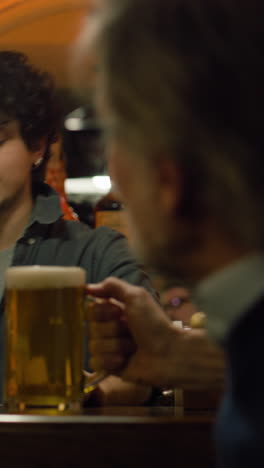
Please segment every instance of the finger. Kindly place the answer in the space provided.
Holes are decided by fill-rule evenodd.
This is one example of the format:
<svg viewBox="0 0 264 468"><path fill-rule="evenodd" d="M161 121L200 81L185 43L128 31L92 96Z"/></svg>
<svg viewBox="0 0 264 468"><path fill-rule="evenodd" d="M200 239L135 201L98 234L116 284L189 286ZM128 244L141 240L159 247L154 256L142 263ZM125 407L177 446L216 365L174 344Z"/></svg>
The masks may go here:
<svg viewBox="0 0 264 468"><path fill-rule="evenodd" d="M132 285L118 278L110 277L100 283L96 284L88 284L86 287L86 293L101 298L114 298L122 303L126 303L127 299L138 287Z"/></svg>
<svg viewBox="0 0 264 468"><path fill-rule="evenodd" d="M95 378L96 374L96 372L90 372L84 369L83 368L82 372L86 379L87 380L91 380Z"/></svg>
<svg viewBox="0 0 264 468"><path fill-rule="evenodd" d="M90 357L89 363L91 368L96 371L101 371L103 370L110 373L118 373L118 372L126 363L126 359L124 356L117 354L111 354L107 353L109 354L104 354L93 356Z"/></svg>
<svg viewBox="0 0 264 468"><path fill-rule="evenodd" d="M101 321L118 320L124 311L119 307L120 306L109 301L105 301L103 302L98 302L88 303L86 306L85 316L87 320L92 321Z"/></svg>
<svg viewBox="0 0 264 468"><path fill-rule="evenodd" d="M108 338L115 337L128 336L130 333L126 324L120 321L97 322L90 321L88 325L88 334L92 339L101 338Z"/></svg>
<svg viewBox="0 0 264 468"><path fill-rule="evenodd" d="M85 292L86 305L90 305L95 303L99 304L110 303L114 304L120 307L120 308L124 308L124 307L123 303L114 298L110 297L104 297L106 298L98 297L94 296L96 295L91 295L89 292L89 287L90 286L86 285Z"/></svg>
<svg viewBox="0 0 264 468"><path fill-rule="evenodd" d="M133 341L127 338L128 339L124 338L120 339L93 339L89 341L89 350L92 355L102 354L106 353L110 353L124 355L129 355L135 351L135 346Z"/></svg>

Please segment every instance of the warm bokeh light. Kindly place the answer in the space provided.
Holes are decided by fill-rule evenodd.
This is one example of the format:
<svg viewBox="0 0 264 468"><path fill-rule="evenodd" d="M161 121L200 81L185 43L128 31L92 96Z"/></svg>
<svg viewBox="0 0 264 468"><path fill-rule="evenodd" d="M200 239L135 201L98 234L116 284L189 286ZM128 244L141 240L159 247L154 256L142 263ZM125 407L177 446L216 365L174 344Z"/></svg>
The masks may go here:
<svg viewBox="0 0 264 468"><path fill-rule="evenodd" d="M68 70L69 66L71 46L79 31L84 18L89 12L90 0L1 0L0 5L0 50L8 49L18 50L27 54L32 62L38 66L54 74L60 86L68 85L69 74Z"/></svg>
<svg viewBox="0 0 264 468"><path fill-rule="evenodd" d="M68 195L91 194L91 195L102 194L106 193L111 189L111 184L109 176L97 176L93 177L86 177L80 178L66 179L65 184L65 190Z"/></svg>

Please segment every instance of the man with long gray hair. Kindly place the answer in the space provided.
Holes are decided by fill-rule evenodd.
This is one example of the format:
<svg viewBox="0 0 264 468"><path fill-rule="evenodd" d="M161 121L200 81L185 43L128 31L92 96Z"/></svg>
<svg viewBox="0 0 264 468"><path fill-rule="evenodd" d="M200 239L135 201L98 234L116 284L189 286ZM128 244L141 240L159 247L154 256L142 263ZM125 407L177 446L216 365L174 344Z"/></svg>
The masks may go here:
<svg viewBox="0 0 264 468"><path fill-rule="evenodd" d="M263 438L264 426L264 379L260 364L263 350L264 308L264 225L263 221L264 201L263 173L264 169L263 117L264 99L264 3L259 0L108 0L93 18L92 35L86 37L88 52L96 51L96 99L98 111L107 134L107 153L110 172L129 212L134 233L135 245L144 261L166 274L180 277L188 281L207 314L209 336L224 347L228 364L226 392L219 416L217 431L218 463L223 468L264 466ZM90 293L102 297L113 296L124 304L123 314L131 334L123 333L124 327L112 327L112 337L106 319L112 321L115 317L111 312L95 310L91 318L96 321L105 320L101 325L100 347L94 346L93 365L112 371L117 365L123 377L138 382L167 385L177 385L177 365L180 335L187 343L188 335L175 329L159 309L150 305L147 293L117 280L109 279L89 289ZM127 356L119 350L127 348L129 340L136 343L135 352ZM104 349L112 350L111 356ZM85 34L82 45L84 51Z"/></svg>

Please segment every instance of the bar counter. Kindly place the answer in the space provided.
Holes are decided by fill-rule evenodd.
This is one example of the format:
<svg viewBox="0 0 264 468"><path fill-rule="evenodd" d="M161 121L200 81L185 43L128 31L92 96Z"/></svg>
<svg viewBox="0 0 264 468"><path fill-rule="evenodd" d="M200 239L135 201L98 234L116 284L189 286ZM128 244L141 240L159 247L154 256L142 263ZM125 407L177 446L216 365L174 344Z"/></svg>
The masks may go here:
<svg viewBox="0 0 264 468"><path fill-rule="evenodd" d="M61 468L76 468L80 467L95 468L163 468L167 467L184 468L212 468L216 465L213 446L213 428L215 417L213 413L202 411L187 412L183 414L176 414L177 409L170 407L105 407L87 409L78 415L61 415L29 414L25 415L7 414L2 410L0 417L0 447L1 467L16 468Z"/></svg>

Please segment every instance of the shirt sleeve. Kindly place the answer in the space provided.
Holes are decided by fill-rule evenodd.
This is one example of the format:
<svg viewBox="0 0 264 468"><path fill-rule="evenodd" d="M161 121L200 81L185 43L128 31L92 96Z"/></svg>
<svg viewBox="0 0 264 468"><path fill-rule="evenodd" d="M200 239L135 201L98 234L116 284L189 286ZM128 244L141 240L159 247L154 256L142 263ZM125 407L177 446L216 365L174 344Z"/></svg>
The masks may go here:
<svg viewBox="0 0 264 468"><path fill-rule="evenodd" d="M81 265L88 271L88 276L93 284L102 281L108 277L113 276L124 280L132 284L146 288L158 303L159 301L158 295L153 287L150 279L142 266L136 259L128 245L126 238L121 234L107 227L101 227L94 230L94 240L87 245L87 249L83 253ZM85 354L85 368L90 371L89 362L88 342L84 344L87 351ZM148 403L149 405L156 397L156 390L151 397Z"/></svg>
<svg viewBox="0 0 264 468"><path fill-rule="evenodd" d="M107 227L101 227L94 230L94 234L96 238L95 248L92 257L92 262L89 260L92 265L92 272L90 272L90 276L93 283L99 282L111 276L113 276L125 280L131 284L144 287L150 292L157 301L159 301L157 293L152 286L151 281L148 275L141 264L137 260L130 248L126 239L122 234ZM89 252L89 259L91 259L91 255Z"/></svg>

